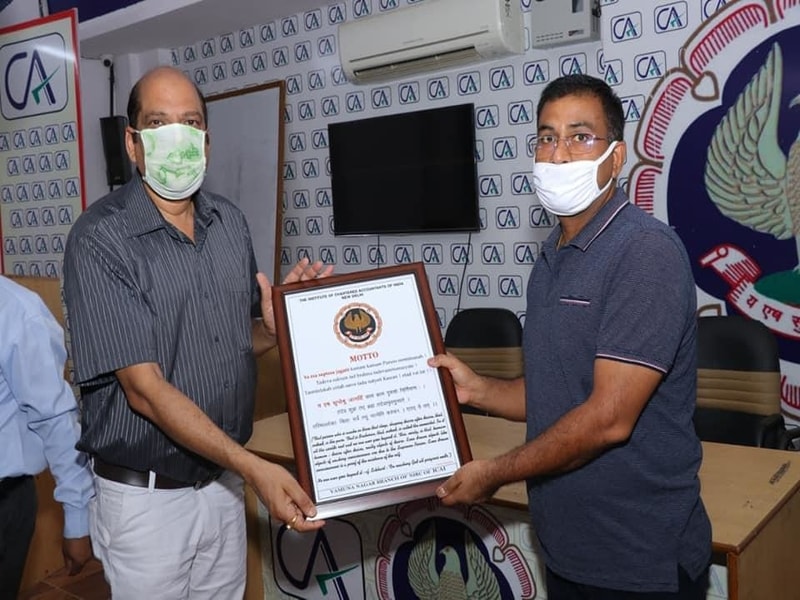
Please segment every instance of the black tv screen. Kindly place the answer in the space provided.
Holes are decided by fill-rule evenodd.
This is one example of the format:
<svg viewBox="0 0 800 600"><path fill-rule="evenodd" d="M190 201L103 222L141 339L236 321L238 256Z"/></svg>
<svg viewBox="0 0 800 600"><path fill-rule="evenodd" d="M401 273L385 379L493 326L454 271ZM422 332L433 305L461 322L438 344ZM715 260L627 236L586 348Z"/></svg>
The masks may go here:
<svg viewBox="0 0 800 600"><path fill-rule="evenodd" d="M474 104L452 106L329 124L328 128L334 227L335 235L396 234L410 233L476 231L480 229L475 144Z"/></svg>

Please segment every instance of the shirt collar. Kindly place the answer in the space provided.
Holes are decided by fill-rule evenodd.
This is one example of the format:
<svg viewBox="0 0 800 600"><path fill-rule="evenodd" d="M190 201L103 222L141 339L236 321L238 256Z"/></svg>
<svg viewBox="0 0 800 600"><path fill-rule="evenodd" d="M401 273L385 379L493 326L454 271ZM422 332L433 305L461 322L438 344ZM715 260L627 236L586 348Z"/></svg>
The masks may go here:
<svg viewBox="0 0 800 600"><path fill-rule="evenodd" d="M610 224L614 219L625 207L629 205L629 200L622 188L617 187L613 196L592 218L570 242L570 245L576 246L585 252L593 242Z"/></svg>
<svg viewBox="0 0 800 600"><path fill-rule="evenodd" d="M596 238L606 229L613 220L629 203L628 197L622 189L618 187L610 200L605 204L567 245L574 246L585 252ZM548 254L554 253L561 234L561 225L553 229L543 245L543 253Z"/></svg>
<svg viewBox="0 0 800 600"><path fill-rule="evenodd" d="M131 237L135 237L149 233L165 227L167 222L146 192L142 178L137 173L129 184L130 188L126 205L132 216L129 224ZM212 199L202 191L198 191L195 195L193 200L195 208L195 218L203 227L208 227L213 220L215 213L218 217L219 212Z"/></svg>

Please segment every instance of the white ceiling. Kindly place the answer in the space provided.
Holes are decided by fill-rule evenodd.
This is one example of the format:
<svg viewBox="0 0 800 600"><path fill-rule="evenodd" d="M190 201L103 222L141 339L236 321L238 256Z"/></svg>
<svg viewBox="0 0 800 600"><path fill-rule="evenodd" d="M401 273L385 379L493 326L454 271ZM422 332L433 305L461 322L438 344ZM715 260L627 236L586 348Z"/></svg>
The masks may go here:
<svg viewBox="0 0 800 600"><path fill-rule="evenodd" d="M154 49L178 47L250 26L266 23L272 20L327 5L328 0L143 0L131 6L79 24L80 53L83 57L96 58L106 55L117 55L141 52Z"/></svg>

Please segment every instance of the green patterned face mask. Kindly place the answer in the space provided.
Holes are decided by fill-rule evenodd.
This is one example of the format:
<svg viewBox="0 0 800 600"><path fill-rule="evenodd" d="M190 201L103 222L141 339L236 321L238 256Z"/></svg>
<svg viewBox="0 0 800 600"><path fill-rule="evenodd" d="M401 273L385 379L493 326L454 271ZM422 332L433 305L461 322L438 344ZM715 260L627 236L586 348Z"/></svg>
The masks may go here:
<svg viewBox="0 0 800 600"><path fill-rule="evenodd" d="M188 198L198 190L204 179L206 168L205 137L206 132L184 124L176 123L150 129L145 129L138 131L143 143L145 164L144 180L158 195L167 200L182 200Z"/></svg>

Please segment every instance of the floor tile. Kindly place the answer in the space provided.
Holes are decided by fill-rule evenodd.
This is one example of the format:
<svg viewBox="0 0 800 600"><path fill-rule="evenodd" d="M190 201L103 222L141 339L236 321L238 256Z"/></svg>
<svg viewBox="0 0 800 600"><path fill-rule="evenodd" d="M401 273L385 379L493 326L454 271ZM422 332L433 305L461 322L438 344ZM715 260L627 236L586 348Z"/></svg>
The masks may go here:
<svg viewBox="0 0 800 600"><path fill-rule="evenodd" d="M54 572L23 595L19 600L108 600L111 596L109 587L104 577L101 564L96 560L92 560L84 566L81 572L74 576L69 576L65 568Z"/></svg>
<svg viewBox="0 0 800 600"><path fill-rule="evenodd" d="M79 600L73 595L63 590L58 589L48 585L45 583L41 582L24 594L20 595L19 600Z"/></svg>
<svg viewBox="0 0 800 600"><path fill-rule="evenodd" d="M102 579L102 567L100 562L95 559L91 559L84 567L81 572L74 576L70 576L65 568L60 569L50 574L44 581L49 584L55 587L64 589L73 584L100 573Z"/></svg>
<svg viewBox="0 0 800 600"><path fill-rule="evenodd" d="M109 587L101 570L100 571L82 578L74 578L76 579L60 588L83 600L108 600L111 596Z"/></svg>

